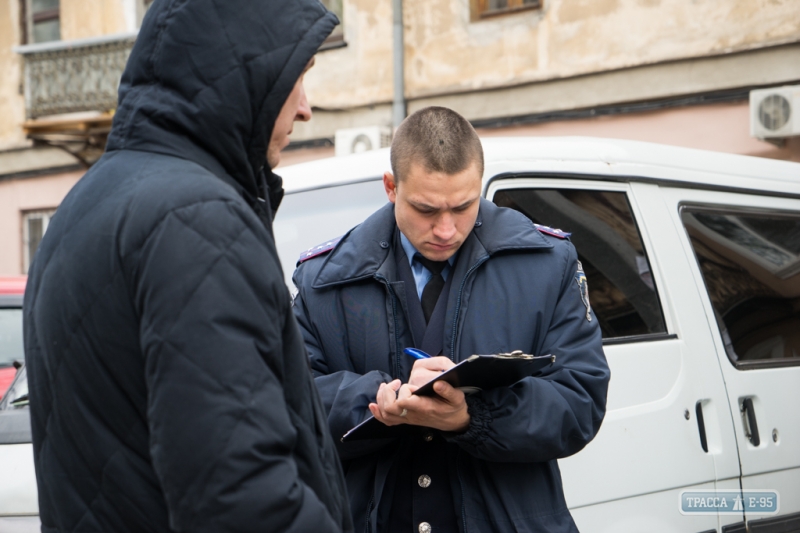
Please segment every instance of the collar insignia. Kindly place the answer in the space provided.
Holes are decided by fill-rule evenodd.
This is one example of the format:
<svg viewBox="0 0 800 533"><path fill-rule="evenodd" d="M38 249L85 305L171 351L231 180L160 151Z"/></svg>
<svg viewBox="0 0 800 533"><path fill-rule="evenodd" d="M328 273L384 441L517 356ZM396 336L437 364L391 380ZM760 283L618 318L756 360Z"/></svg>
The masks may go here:
<svg viewBox="0 0 800 533"><path fill-rule="evenodd" d="M334 249L338 243L339 243L343 236L341 236L311 248L301 253L297 261L297 266L298 266L308 260L326 254Z"/></svg>
<svg viewBox="0 0 800 533"><path fill-rule="evenodd" d="M539 232L555 237L562 239L566 239L570 237L572 233L562 231L562 230L534 223L534 225Z"/></svg>

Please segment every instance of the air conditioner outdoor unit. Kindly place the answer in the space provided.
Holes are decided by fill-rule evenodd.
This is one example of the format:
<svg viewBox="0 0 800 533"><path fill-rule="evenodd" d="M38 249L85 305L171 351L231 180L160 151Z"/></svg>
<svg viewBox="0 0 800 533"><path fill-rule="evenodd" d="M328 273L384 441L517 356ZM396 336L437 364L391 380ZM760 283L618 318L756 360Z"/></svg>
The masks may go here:
<svg viewBox="0 0 800 533"><path fill-rule="evenodd" d="M357 128L342 129L335 131L335 155L339 156L353 154L386 147L390 146L392 129L383 125Z"/></svg>
<svg viewBox="0 0 800 533"><path fill-rule="evenodd" d="M800 135L800 86L784 86L765 89L754 90L750 92L750 126L751 136L761 139L775 139Z"/></svg>

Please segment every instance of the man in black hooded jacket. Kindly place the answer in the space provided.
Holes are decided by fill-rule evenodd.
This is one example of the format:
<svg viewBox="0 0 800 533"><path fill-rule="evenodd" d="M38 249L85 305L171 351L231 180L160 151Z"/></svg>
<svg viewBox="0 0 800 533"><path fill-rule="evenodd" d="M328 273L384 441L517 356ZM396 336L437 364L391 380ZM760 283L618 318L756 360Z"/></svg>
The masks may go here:
<svg viewBox="0 0 800 533"><path fill-rule="evenodd" d="M30 387L33 442L43 532L247 531L320 532L352 530L341 470L308 366L275 248L271 220L283 194L280 178L271 173L295 121L311 117L302 87L302 75L319 47L338 21L315 0L157 0L146 17L121 82L118 108L105 155L69 193L51 222L32 266L25 298L25 341Z"/></svg>

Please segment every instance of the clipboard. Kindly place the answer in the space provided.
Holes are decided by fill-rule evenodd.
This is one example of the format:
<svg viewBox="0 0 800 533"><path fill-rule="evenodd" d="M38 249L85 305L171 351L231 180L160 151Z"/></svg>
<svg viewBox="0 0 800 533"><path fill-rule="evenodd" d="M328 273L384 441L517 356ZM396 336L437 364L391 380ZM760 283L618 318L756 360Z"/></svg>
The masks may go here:
<svg viewBox="0 0 800 533"><path fill-rule="evenodd" d="M433 384L438 381L445 381L468 394L474 393L484 389L489 389L511 385L554 363L555 355L534 356L516 351L509 353L486 355L472 355L420 387L412 394L420 396L432 396L436 394L433 389ZM343 443L367 439L389 438L399 436L413 428L421 427L408 425L387 426L371 416L347 432L341 439Z"/></svg>

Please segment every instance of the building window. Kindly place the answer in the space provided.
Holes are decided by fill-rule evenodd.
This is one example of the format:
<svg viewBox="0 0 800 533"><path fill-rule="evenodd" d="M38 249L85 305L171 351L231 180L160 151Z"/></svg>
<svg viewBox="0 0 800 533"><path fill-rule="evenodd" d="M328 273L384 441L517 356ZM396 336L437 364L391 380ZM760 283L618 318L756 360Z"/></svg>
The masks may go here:
<svg viewBox="0 0 800 533"><path fill-rule="evenodd" d="M25 20L26 37L25 40L28 43L37 43L60 40L60 9L59 0L24 0L24 9L23 13Z"/></svg>
<svg viewBox="0 0 800 533"><path fill-rule="evenodd" d="M340 24L335 27L333 31L320 48L322 50L339 47L345 45L343 31L344 20L343 13L343 0L321 0L322 4L330 11L334 13L338 17Z"/></svg>
<svg viewBox="0 0 800 533"><path fill-rule="evenodd" d="M516 12L518 11L539 8L543 5L541 0L471 0L471 17L473 21L482 19L493 16Z"/></svg>
<svg viewBox="0 0 800 533"><path fill-rule="evenodd" d="M49 210L33 211L23 213L23 273L27 273L29 269L31 262L46 230L51 218L55 214L55 209Z"/></svg>

